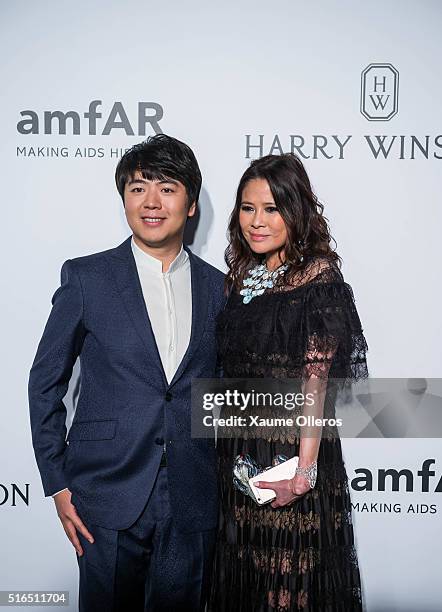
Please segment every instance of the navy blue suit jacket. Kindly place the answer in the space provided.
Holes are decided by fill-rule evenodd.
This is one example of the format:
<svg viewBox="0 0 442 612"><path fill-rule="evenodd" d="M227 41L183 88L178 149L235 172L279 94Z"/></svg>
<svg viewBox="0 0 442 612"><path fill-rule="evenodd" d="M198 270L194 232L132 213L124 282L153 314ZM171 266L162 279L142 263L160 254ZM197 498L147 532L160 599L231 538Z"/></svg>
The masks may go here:
<svg viewBox="0 0 442 612"><path fill-rule="evenodd" d="M137 519L147 501L158 470L165 441L167 452L169 489L172 509L179 529L189 532L214 528L217 520L217 490L214 440L191 438L191 379L198 377L215 377L216 370L215 319L225 302L223 291L224 274L188 251L191 265L192 305L191 339L186 353L171 383L167 382L150 323L129 238L118 247L107 251L66 261L61 270L61 285L52 298L53 306L30 373L29 388L30 416L34 449L46 496L68 487L72 492L72 501L85 521L111 529L126 529ZM80 356L81 372L80 394L73 422L66 441L66 409L63 401L77 356Z"/></svg>

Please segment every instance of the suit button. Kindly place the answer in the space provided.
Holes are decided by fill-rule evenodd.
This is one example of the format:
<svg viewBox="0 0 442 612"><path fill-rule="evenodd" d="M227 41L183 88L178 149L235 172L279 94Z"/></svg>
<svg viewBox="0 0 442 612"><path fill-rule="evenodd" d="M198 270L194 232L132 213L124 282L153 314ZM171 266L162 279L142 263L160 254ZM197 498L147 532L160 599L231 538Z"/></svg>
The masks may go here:
<svg viewBox="0 0 442 612"><path fill-rule="evenodd" d="M170 392L166 392L166 393L165 397L166 401L170 402L172 399L172 394Z"/></svg>
<svg viewBox="0 0 442 612"><path fill-rule="evenodd" d="M160 446L164 445L164 439L159 437L158 437L155 439L155 443L158 445L162 445Z"/></svg>

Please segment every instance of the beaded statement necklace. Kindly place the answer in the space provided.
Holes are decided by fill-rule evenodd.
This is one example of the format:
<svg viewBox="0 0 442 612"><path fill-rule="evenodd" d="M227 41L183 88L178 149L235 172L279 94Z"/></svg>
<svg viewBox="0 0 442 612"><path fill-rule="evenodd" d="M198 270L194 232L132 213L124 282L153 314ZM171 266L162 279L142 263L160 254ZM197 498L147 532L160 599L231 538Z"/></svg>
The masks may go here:
<svg viewBox="0 0 442 612"><path fill-rule="evenodd" d="M243 303L247 304L255 297L263 294L267 289L275 287L274 286L276 279L288 269L288 265L284 264L272 271L268 271L266 264L260 264L248 271L248 277L243 278L243 289L239 292L243 297Z"/></svg>

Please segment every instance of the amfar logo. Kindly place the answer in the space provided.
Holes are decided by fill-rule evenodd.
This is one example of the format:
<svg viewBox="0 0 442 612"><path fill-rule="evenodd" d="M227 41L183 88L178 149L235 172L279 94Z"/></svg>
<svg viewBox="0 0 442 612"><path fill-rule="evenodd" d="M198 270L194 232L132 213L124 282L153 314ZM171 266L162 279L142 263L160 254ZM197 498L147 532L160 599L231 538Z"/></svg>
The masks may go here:
<svg viewBox="0 0 442 612"><path fill-rule="evenodd" d="M360 109L362 114L370 121L389 121L398 111L398 98L399 74L395 67L389 63L372 63L363 70L361 76L361 104Z"/></svg>
<svg viewBox="0 0 442 612"><path fill-rule="evenodd" d="M430 468L437 460L428 458L423 461L421 469L417 470L416 477L410 469L380 468L374 476L371 470L367 468L358 468L354 470L358 477L351 479L351 486L354 491L386 491L387 489L391 491L401 491L400 483L403 483L402 490L409 492L419 491L420 492L430 492L430 482L431 484L431 492L442 492L442 476L436 475L436 471Z"/></svg>
<svg viewBox="0 0 442 612"><path fill-rule="evenodd" d="M102 100L94 100L90 102L88 110L82 114L70 109L65 112L58 110L44 111L41 116L34 110L24 110L19 113L24 118L17 123L17 131L21 134L50 134L65 135L69 132L74 135L79 135L83 132L82 125L82 117L87 123L87 134L92 135L97 135L97 124L104 115L97 110L102 104ZM111 131L117 129L124 130L126 135L134 136L136 127L138 136L146 136L146 127L149 123L154 133L162 133L159 123L164 113L161 105L154 102L138 102L137 109L137 122L131 123L122 102L114 102L110 111L105 115L106 119L104 126L99 133L104 136L110 135Z"/></svg>

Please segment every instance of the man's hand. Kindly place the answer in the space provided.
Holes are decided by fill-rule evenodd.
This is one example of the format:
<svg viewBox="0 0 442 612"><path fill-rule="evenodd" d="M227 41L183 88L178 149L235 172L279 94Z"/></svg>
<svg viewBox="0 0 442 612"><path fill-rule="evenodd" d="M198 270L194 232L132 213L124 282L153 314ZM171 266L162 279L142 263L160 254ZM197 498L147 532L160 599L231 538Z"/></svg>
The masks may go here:
<svg viewBox="0 0 442 612"><path fill-rule="evenodd" d="M297 500L310 490L310 486L307 480L303 476L297 475L292 479L270 482L262 481L254 483L256 487L264 489L272 489L276 494L276 498L271 502L271 506L274 508L282 507L288 505Z"/></svg>
<svg viewBox="0 0 442 612"><path fill-rule="evenodd" d="M90 543L94 542L93 535L89 532L77 513L75 506L71 502L71 497L72 495L68 488L54 495L54 498L57 512L67 536L76 550L79 556L83 556L83 550L77 535L77 529Z"/></svg>

